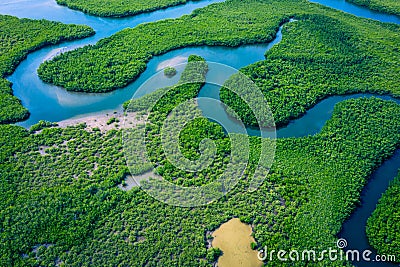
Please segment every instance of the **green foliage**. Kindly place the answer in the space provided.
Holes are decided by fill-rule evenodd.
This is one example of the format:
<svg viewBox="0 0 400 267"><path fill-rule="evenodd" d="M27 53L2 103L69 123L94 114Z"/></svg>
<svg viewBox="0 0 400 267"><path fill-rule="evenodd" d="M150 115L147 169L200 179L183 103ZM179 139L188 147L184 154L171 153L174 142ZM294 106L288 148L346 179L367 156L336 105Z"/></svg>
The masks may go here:
<svg viewBox="0 0 400 267"><path fill-rule="evenodd" d="M246 67L242 71L254 80L265 95L275 117L275 121L278 126L285 125L292 119L300 116L321 100L331 95L365 92L380 93L389 93L398 97L400 80L398 63L400 59L398 51L400 41L399 26L380 23L375 21L365 20L303 1L243 1L231 0L224 3L215 4L195 11L190 16L141 25L133 29L127 29L96 44L66 53L40 66L39 75L44 81L65 87L68 90L90 92L104 92L125 86L141 73L152 56L161 54L173 49L193 45L219 45L234 46L246 43L268 42L275 36L278 26L292 17L300 20L284 26L282 42L267 53L266 60ZM254 116L240 98L224 88L221 92L221 100L237 112L246 124L256 125Z"/></svg>
<svg viewBox="0 0 400 267"><path fill-rule="evenodd" d="M114 117L110 118L106 123L108 125L110 125L114 123L118 123L119 121L120 120Z"/></svg>
<svg viewBox="0 0 400 267"><path fill-rule="evenodd" d="M253 224L255 237L261 248L267 245L269 249L302 249L309 248L324 249L335 244L336 235L358 201L360 193L371 172L399 146L400 134L400 107L395 103L372 98L345 101L336 106L332 119L328 121L321 133L311 137L279 140L275 163L265 182L260 189L252 193L247 192L248 179L241 180L239 185L225 197L205 207L183 208L165 205L155 200L136 187L129 192L122 191L116 185L122 182L127 173L120 131L110 131L106 133L85 131L85 124L64 129L46 128L36 134L30 134L21 127L5 125L0 127L0 172L0 219L2 226L0 253L0 265L5 266L53 266L60 264L71 266L93 265L166 266L211 266L209 262L216 259L217 251L207 250L204 241L207 232L218 228L220 224L233 217L248 218ZM194 158L199 139L212 137L220 148L229 153L229 140L221 133L219 125L201 120L194 121L185 128L180 138L180 144L186 156ZM155 162L165 169L166 178L182 184L202 184L208 181L207 176L191 177L188 172L170 171L161 151L150 148ZM247 178L259 157L260 139L253 137L251 141L250 165L246 173ZM217 175L226 163L223 156L204 174ZM342 262L325 261L320 263L303 263L309 266L338 266ZM266 266L277 266L281 262L268 262ZM154 113L167 111L160 106ZM149 135L151 142L157 141L157 137ZM160 123L154 120L155 127Z"/></svg>
<svg viewBox="0 0 400 267"><path fill-rule="evenodd" d="M88 46L62 54L49 61L43 63L39 68L38 73L40 78L47 82L62 86L68 90L87 92L106 92L123 87L138 77L146 68L146 64L153 56L162 54L174 49L197 45L213 45L238 46L244 44L263 43L271 41L275 36L280 25L298 12L316 9L316 5L311 4L304 1L291 0L279 1L229 0L223 3L213 4L204 8L195 10L191 15L186 15L176 19L163 20L158 22L142 24L132 29L126 29L108 38L103 39L95 45Z"/></svg>
<svg viewBox="0 0 400 267"><path fill-rule="evenodd" d="M27 118L29 114L28 110L23 107L20 100L14 96L11 88L12 84L7 80L0 77L0 124L9 123L20 121ZM1 75L4 76L6 75Z"/></svg>
<svg viewBox="0 0 400 267"><path fill-rule="evenodd" d="M207 257L206 255L207 260L209 263L213 263L217 261L219 257L223 254L221 250L218 248L210 248L207 252Z"/></svg>
<svg viewBox="0 0 400 267"><path fill-rule="evenodd" d="M165 177L169 180L181 184L200 184L211 177L209 169L197 177L193 173L187 174L179 170L167 161L164 155L164 150L161 144L161 128L165 119L172 110L179 104L196 97L204 83L208 67L203 58L193 55L188 57L188 62L177 84L171 87L163 88L157 90L138 99L133 99L124 104L124 109L128 112L140 112L149 116L149 123L146 124L146 145L148 149L148 155L150 159L154 164L150 162L143 163L143 150L147 148L141 145L143 137L138 130L143 128L133 129L127 133L128 138L124 138L125 147L130 147L127 160L132 174L139 175L149 171L155 166L157 173ZM186 125L180 136L180 142L187 144L180 147L185 155L192 159L198 158L198 144L204 136L210 138L217 139L224 135L221 128L216 128L215 125L204 119L195 121ZM226 150L221 148L219 156L220 162Z"/></svg>
<svg viewBox="0 0 400 267"><path fill-rule="evenodd" d="M399 67L400 55L397 51L400 43L399 26L377 23L370 21L362 21L358 18L338 15L334 13L329 15L302 15L299 20L288 24L284 26L282 42L267 52L266 59L246 67L241 70L244 74L252 79L264 94L275 117L275 121L278 126L285 125L292 119L301 116L310 108L326 97L333 95L339 95L364 92L377 93L381 94L386 93L396 96L400 96L400 84ZM245 103L232 92L225 88L222 88L220 95L223 102L236 111L246 124L257 125L255 117Z"/></svg>
<svg viewBox="0 0 400 267"><path fill-rule="evenodd" d="M346 0L348 1L358 5L367 7L373 10L398 15L400 16L400 2L396 0Z"/></svg>
<svg viewBox="0 0 400 267"><path fill-rule="evenodd" d="M2 63L0 67L0 73L3 75L10 75L19 62L24 59L29 52L36 50L46 45L55 44L67 40L86 37L94 34L94 30L87 26L73 25L66 25L61 23L42 20L19 19L11 16L1 15L0 18L0 23L2 31L1 36L0 51L2 51L0 58Z"/></svg>
<svg viewBox="0 0 400 267"><path fill-rule="evenodd" d="M132 112L145 111L158 111L164 113L164 117L178 104L186 100L191 99L196 97L205 81L205 76L208 71L208 66L203 58L195 55L189 55L188 62L183 72L177 85L171 87L161 88L138 99L133 99L124 103L124 109Z"/></svg>
<svg viewBox="0 0 400 267"><path fill-rule="evenodd" d="M31 133L35 133L36 132L45 129L43 128L55 127L59 124L46 121L40 120L37 124L33 125L30 127L30 131Z"/></svg>
<svg viewBox="0 0 400 267"><path fill-rule="evenodd" d="M164 0L150 1L130 0L126 1L112 0L108 0L105 2L97 0L55 0L58 4L66 6L72 9L79 10L93 15L105 17L123 17L136 15L141 13L154 11L156 10L179 5L184 4L188 2L187 0Z"/></svg>
<svg viewBox="0 0 400 267"><path fill-rule="evenodd" d="M148 150L148 154L154 165L158 174L162 175L165 179L178 184L186 186L190 186L195 185L200 186L212 181L222 173L225 159L230 153L230 144L228 140L224 140L224 133L222 127L203 118L199 118L189 122L182 120L186 117L181 118L181 124L185 126L180 133L179 138L180 150L185 157L190 160L197 160L200 156L199 145L202 140L206 138L213 140L216 144L217 150L217 155L213 164L204 170L198 173L188 173L179 169L169 162L164 154L166 148L161 145L161 128L165 119L175 107L179 104L196 97L204 83L208 67L203 58L193 55L188 58L188 63L177 85L171 87L160 89L139 99L132 100L128 107L128 111L135 111L146 110L150 112L149 118L149 122L146 126L146 145ZM139 160L136 164L133 160L130 165L137 175L136 170L148 171L148 168L140 168L144 165ZM134 146L140 142L140 134L136 137L131 133L130 143ZM136 158L140 158L140 150ZM193 109L193 113L199 112Z"/></svg>
<svg viewBox="0 0 400 267"><path fill-rule="evenodd" d="M168 67L164 69L164 75L168 77L172 77L176 75L177 72L175 68L171 67Z"/></svg>
<svg viewBox="0 0 400 267"><path fill-rule="evenodd" d="M289 139L285 143L284 155L278 153L276 168L281 169L285 165L287 169L279 172L279 176L285 183L310 187L304 191L292 190L286 187L291 198L283 197L283 205L288 206L287 200L292 205L294 199L299 210L292 210L294 216L286 227L292 240L299 240L299 246L310 248L315 240L322 240L322 236L339 233L341 227L341 223L347 218L359 200L360 193L371 173L382 161L390 156L399 145L397 137L400 124L391 116L399 111L399 106L393 102L387 102L375 99L359 99L342 102L336 106L331 120L327 122L320 134L309 138ZM378 121L364 116L373 113L379 117ZM310 229L314 229L306 233L298 233L296 229ZM304 144L312 140L313 145L306 148ZM303 159L298 158L303 153ZM280 163L280 156L284 158ZM257 233L255 238L259 239ZM351 161L354 165L349 165Z"/></svg>
<svg viewBox="0 0 400 267"><path fill-rule="evenodd" d="M376 209L368 220L367 227L367 234L370 244L382 255L395 255L398 263L400 256L400 182L400 175L395 179L391 184L388 190L383 195L378 204Z"/></svg>
<svg viewBox="0 0 400 267"><path fill-rule="evenodd" d="M67 25L60 23L43 20L38 20L20 19L10 16L0 15L0 107L0 124L16 122L25 119L29 116L28 110L23 107L18 99L12 95L11 83L4 79L6 76L11 74L19 63L26 57L28 53L38 49L46 45L55 44L63 41L86 37L95 33L89 26Z"/></svg>
<svg viewBox="0 0 400 267"><path fill-rule="evenodd" d="M320 133L314 136L278 140L275 162L263 185L252 194L247 191L250 179L260 156L260 138L250 137L250 161L243 180L226 196L205 207L183 208L162 204L135 187L128 193L117 188L128 174L120 131L112 130L106 133L85 131L85 124L64 129L44 128L40 133L32 134L20 127L7 125L0 126L0 251L0 266L109 266L210 266L218 251L206 250L205 235L230 218L237 217L252 223L255 238L260 247L266 246L271 250L313 249L320 250L335 246L337 233L358 202L361 191L373 170L400 145L400 107L393 102L370 98L345 101L337 105L332 116ZM42 65L40 73L60 71L59 79L70 85L68 89L90 91L98 87L102 92L124 85L138 75L152 55L189 44L232 45L270 40L276 31L277 26L292 15L301 20L285 26L284 36L292 34L291 42L285 41L268 54L266 61L250 66L247 72L273 103L284 110L277 120L283 124L289 116L297 116L325 95L354 92L354 85L362 91L398 93L398 73L393 66L398 60L397 26L363 20L301 1L232 1L195 11L191 16L142 25L132 30L125 30L93 46L70 52ZM214 162L203 171L195 174L178 169L167 160L160 144L160 127L170 111L180 103L195 97L203 84L208 65L201 63L187 66L179 83L171 88L150 111L151 124L145 129L152 166L166 179L178 184L189 186L207 184L226 169L231 147L220 126L204 119L197 119L187 124L178 138L181 152L189 159L199 158L199 142L207 137L215 142L217 152ZM131 105L134 111L146 110L156 97L152 95L135 101ZM299 266L343 266L344 262L295 262ZM372 76L361 79L358 68ZM280 266L282 262L270 261L266 266ZM311 37L299 42L302 34ZM342 74L355 80L344 81ZM150 166L140 166L139 173ZM325 15L303 15L307 12ZM161 89L154 94L166 92ZM193 56L189 61L199 59ZM372 73L372 63L376 64Z"/></svg>

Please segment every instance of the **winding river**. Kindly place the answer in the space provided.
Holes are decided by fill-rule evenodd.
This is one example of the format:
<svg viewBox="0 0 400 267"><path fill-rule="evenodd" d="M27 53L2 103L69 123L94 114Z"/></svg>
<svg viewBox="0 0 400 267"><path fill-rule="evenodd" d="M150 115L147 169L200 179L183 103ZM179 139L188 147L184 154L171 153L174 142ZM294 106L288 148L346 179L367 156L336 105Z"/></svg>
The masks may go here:
<svg viewBox="0 0 400 267"><path fill-rule="evenodd" d="M54 20L66 23L86 24L95 29L97 35L81 40L73 41L46 47L30 54L8 78L13 84L14 93L30 111L31 115L29 119L17 124L27 128L41 120L58 121L89 113L120 109L123 102L130 99L139 86L156 72L166 66L184 62L190 54L198 54L207 60L228 65L237 69L263 59L265 52L280 41L282 37L280 30L275 40L268 44L242 46L237 48L215 47L192 47L172 51L160 56L153 57L148 64L146 71L134 82L123 89L104 94L88 94L68 92L61 88L44 83L38 78L36 70L43 61L55 55L61 51L71 50L85 45L92 44L121 30L128 27L134 27L140 23L156 21L162 19L179 17L185 14L189 14L195 9L224 0L205 0L197 2L189 2L184 5L126 18L101 18L92 16L57 5L54 0L11 0L0 4L0 14L7 14L19 17ZM350 249L370 249L364 228L367 219L375 207L381 195L387 188L390 181L396 176L400 163L400 149L379 168L375 171L362 193L361 204L344 224L341 233L337 236L347 238ZM301 137L318 133L326 122L331 116L335 104L347 99L373 96L369 94L356 94L344 96L332 96L322 101L311 109L302 117L292 122L286 127L277 131L277 137ZM359 16L381 21L400 24L400 17L384 14L353 5L343 0L311 0L315 2ZM200 96L206 97L219 98L219 88L208 84L200 91ZM391 263L363 262L353 264L360 267L369 266L399 266ZM210 107L207 111L217 114L235 124L220 107ZM173 78L162 81L162 85L171 85L177 82L178 76ZM248 133L252 135L260 135L259 130L248 129ZM393 100L400 104L399 100L386 96L376 96L386 100Z"/></svg>

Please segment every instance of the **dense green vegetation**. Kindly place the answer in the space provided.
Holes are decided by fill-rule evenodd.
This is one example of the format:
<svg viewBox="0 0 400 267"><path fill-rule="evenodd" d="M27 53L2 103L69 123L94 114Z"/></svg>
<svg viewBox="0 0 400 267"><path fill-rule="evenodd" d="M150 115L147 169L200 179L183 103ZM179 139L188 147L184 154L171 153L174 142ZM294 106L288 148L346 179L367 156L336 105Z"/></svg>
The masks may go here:
<svg viewBox="0 0 400 267"><path fill-rule="evenodd" d="M292 119L301 116L308 109L327 96L363 92L380 93L388 93L398 97L400 92L399 60L400 62L400 26L383 24L352 18L340 18L331 16L313 15L303 15L300 20L284 25L282 42L266 53L266 60L255 63L242 69L242 72L253 80L263 92L274 114L277 126L286 124ZM256 125L255 118L242 100L226 89L221 89L221 100L235 110L247 124Z"/></svg>
<svg viewBox="0 0 400 267"><path fill-rule="evenodd" d="M21 101L12 94L11 83L4 79L0 78L0 122L1 124L5 123L9 123L18 121L28 118L29 114L28 110L22 106Z"/></svg>
<svg viewBox="0 0 400 267"><path fill-rule="evenodd" d="M398 15L400 16L400 2L396 0L346 0L348 1L358 5L364 6L377 11L389 13L393 14Z"/></svg>
<svg viewBox="0 0 400 267"><path fill-rule="evenodd" d="M1 178L0 185L0 220L2 224L0 255L0 264L18 266L83 266L87 265L136 266L211 266L219 251L206 248L206 234L234 216L253 225L258 247L267 245L269 249L324 249L335 246L336 235L358 201L360 192L372 171L400 145L400 107L393 102L373 98L346 101L337 105L332 116L320 133L314 136L279 140L275 163L261 188L252 194L248 192L248 179L241 180L236 188L218 201L205 207L183 208L161 204L136 187L127 193L117 187L129 173L125 161L120 131L112 130L106 133L85 130L85 125L62 129L45 127L40 133L30 134L22 128L14 126L0 126L0 141L4 144L0 149ZM205 75L206 65L199 64L198 74L188 67L182 77L196 77L196 83L175 86L157 102L150 115L151 126L147 127L148 149L152 163L165 179L188 186L208 183L226 167L226 159L230 152L230 142L219 125L198 118L185 126L179 138L182 154L191 159L197 159L200 139L209 138L216 142L217 156L213 164L202 173L195 174L176 169L165 157L159 146L159 125L176 105L197 95ZM260 154L260 139L252 136L250 160L245 177L251 174ZM296 266L338 266L344 263L324 261L319 263L297 262ZM133 103L135 111L145 107L145 101L139 101ZM281 266L283 262L271 261L266 266Z"/></svg>
<svg viewBox="0 0 400 267"><path fill-rule="evenodd" d="M60 23L43 20L38 20L20 19L10 16L0 15L0 107L0 123L9 123L19 121L25 119L29 116L28 110L23 107L18 99L12 95L11 83L4 79L6 76L11 74L19 63L26 57L28 53L38 49L46 45L55 44L65 40L69 40L86 37L95 33L89 26L67 25Z"/></svg>
<svg viewBox="0 0 400 267"><path fill-rule="evenodd" d="M156 172L164 177L165 179L180 185L189 186L196 185L198 186L213 180L224 170L223 166L224 160L230 152L230 144L228 140L224 140L224 134L222 128L204 118L199 118L189 122L179 135L180 148L184 156L191 160L195 160L199 158L199 142L205 138L215 140L217 148L217 156L214 163L210 167L199 173L186 173L170 163L164 155L166 147L162 147L161 134L161 129L166 118L177 105L191 99L195 98L203 85L205 81L205 77L208 67L203 58L193 55L188 58L188 64L183 72L177 85L170 87L160 89L139 99L135 99L125 105L128 112L135 111L145 111L149 112L149 121L146 125L146 143L149 157L153 163L149 166L156 166ZM130 167L130 171L135 174L140 174L148 170L148 168L143 168L143 160L129 162ZM134 138L124 138L124 141L128 139L132 147L137 147L140 140L140 135L130 135ZM143 152L138 150L138 155L134 155L135 160L141 157ZM193 110L193 114L199 114L199 110Z"/></svg>
<svg viewBox="0 0 400 267"><path fill-rule="evenodd" d="M40 120L38 123L30 127L30 133L34 133L43 130L45 128L54 127L58 126L58 124L47 121Z"/></svg>
<svg viewBox="0 0 400 267"><path fill-rule="evenodd" d="M400 41L399 26L359 18L303 1L288 0L284 1L243 1L231 0L224 3L216 4L195 11L192 15L173 20L169 20L141 25L133 29L127 29L109 38L104 39L94 46L88 46L62 55L41 65L38 75L45 81L63 86L69 90L92 92L106 92L124 86L134 79L145 69L147 61L154 55L160 54L172 49L190 45L221 45L234 46L246 43L265 42L271 40L275 34L279 25L293 17L299 20L285 25L283 31L283 41L266 54L266 60L246 67L242 71L254 80L267 97L278 125L286 124L290 119L298 117L322 99L330 95L363 92L399 94L399 45ZM244 103L227 90L221 90L221 99L244 118L245 123L255 125L254 117ZM240 13L236 10L247 10Z"/></svg>
<svg viewBox="0 0 400 267"><path fill-rule="evenodd" d="M297 0L273 1L259 1L249 0L243 1L229 0L226 2L215 4L196 10L190 15L185 15L178 19L171 19L150 23L142 24L132 29L126 29L108 38L103 39L93 46L88 46L68 52L42 64L38 71L39 77L45 81L65 87L67 90L89 92L105 92L126 86L145 70L146 64L154 55L158 55L173 49L196 45L217 45L236 46L247 43L257 43L271 41L275 36L280 24L288 20L290 16L303 10L314 10L318 6Z"/></svg>
<svg viewBox="0 0 400 267"><path fill-rule="evenodd" d="M151 1L129 0L126 1L114 0L101 1L97 0L56 0L57 3L61 5L68 6L69 8L79 10L93 15L107 17L121 17L130 16L146 12L149 12L169 7L187 3L189 0L163 0Z"/></svg>
<svg viewBox="0 0 400 267"><path fill-rule="evenodd" d="M147 94L140 98L131 100L124 103L124 109L131 112L146 111L148 112L153 111L153 116L162 116L166 117L168 114L177 104L196 97L200 89L205 84L205 76L208 71L208 66L204 59L196 55L190 55L188 58L188 62L177 84L171 87L162 88L158 89L151 93ZM164 113L162 114L155 114L156 113Z"/></svg>
<svg viewBox="0 0 400 267"><path fill-rule="evenodd" d="M400 185L400 175L395 179L391 184L388 190L383 195L378 204L376 209L368 220L367 227L367 234L370 244L382 255L395 255L397 260L400 261Z"/></svg>
<svg viewBox="0 0 400 267"><path fill-rule="evenodd" d="M358 202L361 191L373 170L400 145L400 106L392 102L372 98L345 101L337 105L332 116L320 133L314 136L278 140L276 160L263 185L256 192L248 193L249 180L260 156L260 138L250 138L250 163L237 187L226 196L206 207L184 208L161 204L136 187L127 193L117 187L130 173L126 165L121 131L113 130L103 133L86 129L84 124L64 129L55 128L51 122L41 122L28 130L10 125L0 125L0 266L210 266L220 254L219 249L206 249L206 234L234 216L253 226L258 248L267 246L269 250L315 249L320 250L335 246L337 233ZM270 102L279 124L286 124L290 118L298 117L319 100L329 95L359 92L390 93L399 96L398 70L399 27L356 18L302 1L244 1L232 0L223 4L211 6L179 19L147 24L124 31L97 44L64 54L41 66L39 73L44 80L63 85L70 90L103 92L124 86L144 70L146 62L154 55L185 45L236 45L271 40L279 25L292 16L300 20L284 26L284 41L268 53L265 60L245 68L243 72L256 82ZM126 105L127 111L150 111L150 124L146 128L147 147L151 163L136 167L135 172L142 173L152 167L167 180L185 186L201 185L211 182L227 168L232 144L220 126L205 119L197 119L187 124L179 136L179 145L183 155L193 161L200 157L200 141L207 137L215 142L217 154L211 165L200 173L186 172L175 167L166 157L160 141L160 128L168 113L178 104L195 97L203 84L207 66L202 59L192 56L188 60L201 62L196 65L188 65L177 85L154 93ZM253 115L241 107L242 102L225 89L221 94L222 99L237 111L247 123L254 124ZM377 248L388 234L374 228L382 218L373 217L369 222L370 235L377 232ZM344 262L295 262L294 266L344 266ZM266 266L288 266L275 259ZM394 197L397 181L388 192L390 198ZM146 108L168 90L151 110ZM375 213L387 214L387 210L379 209Z"/></svg>
<svg viewBox="0 0 400 267"><path fill-rule="evenodd" d="M175 68L172 67L168 67L164 69L164 75L168 77L172 77L176 75L177 71Z"/></svg>

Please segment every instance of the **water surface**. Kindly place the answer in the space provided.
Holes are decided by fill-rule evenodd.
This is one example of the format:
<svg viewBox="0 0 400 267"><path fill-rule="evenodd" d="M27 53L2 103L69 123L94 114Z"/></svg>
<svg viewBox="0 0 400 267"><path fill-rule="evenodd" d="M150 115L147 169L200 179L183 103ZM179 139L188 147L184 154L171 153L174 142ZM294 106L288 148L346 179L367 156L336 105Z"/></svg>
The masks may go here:
<svg viewBox="0 0 400 267"><path fill-rule="evenodd" d="M346 1L347 0L310 0L310 2L317 3L339 10L343 11L350 14L360 17L371 19L387 23L393 23L400 24L400 17L395 15L388 14L376 11L371 10L365 7L359 6Z"/></svg>

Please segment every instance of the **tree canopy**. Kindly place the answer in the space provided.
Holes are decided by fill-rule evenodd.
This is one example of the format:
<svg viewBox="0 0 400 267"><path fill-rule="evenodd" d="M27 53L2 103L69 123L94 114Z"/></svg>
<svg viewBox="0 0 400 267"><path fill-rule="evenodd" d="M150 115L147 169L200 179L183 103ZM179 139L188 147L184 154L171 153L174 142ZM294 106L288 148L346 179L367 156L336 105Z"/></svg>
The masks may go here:
<svg viewBox="0 0 400 267"><path fill-rule="evenodd" d="M26 57L28 53L47 45L55 44L63 41L86 37L94 34L94 30L87 26L67 25L61 23L42 20L19 19L11 16L0 15L0 108L0 124L16 122L25 119L29 116L28 110L22 106L21 101L12 94L11 83L4 79L13 72L19 63Z"/></svg>

